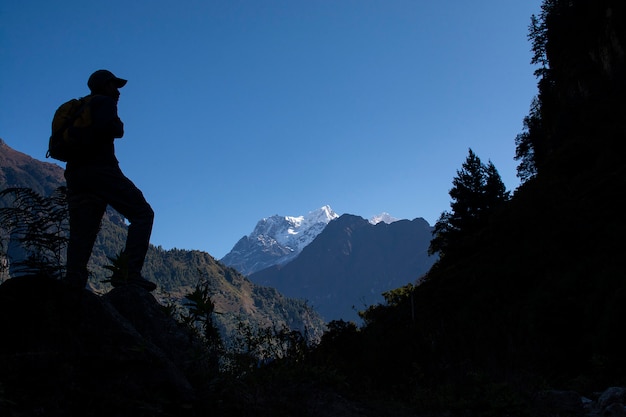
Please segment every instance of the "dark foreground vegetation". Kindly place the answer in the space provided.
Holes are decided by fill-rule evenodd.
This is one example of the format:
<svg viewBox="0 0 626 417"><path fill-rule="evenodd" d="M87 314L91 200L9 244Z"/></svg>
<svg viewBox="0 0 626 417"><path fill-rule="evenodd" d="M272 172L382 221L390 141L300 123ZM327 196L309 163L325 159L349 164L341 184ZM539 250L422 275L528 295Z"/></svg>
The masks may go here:
<svg viewBox="0 0 626 417"><path fill-rule="evenodd" d="M441 216L431 248L441 259L420 282L385 294L387 303L363 311L364 326L332 321L318 345L311 345L295 333L276 329L266 332L242 328L242 344L227 352L211 334L208 304L186 323L196 323L196 331L166 313L159 323L179 344L171 350L148 330L159 316L149 295L118 289L102 297L88 294L77 301L54 280L43 284L46 296L38 295L24 278L7 280L0 288L2 340L0 344L0 411L7 416L62 415L76 405L83 415L366 416L528 416L593 415L591 408L583 408L582 395L593 400L609 386L626 386L626 338L622 337L626 314L626 225L619 207L626 188L626 4L621 0L544 0L541 14L532 19L530 35L538 77L538 93L516 143L521 185L510 197L499 185L494 167L482 165L472 152L453 183L451 211ZM123 309L129 305L142 305L141 311L156 311L152 317ZM100 318L88 315L95 311L103 312Z"/></svg>

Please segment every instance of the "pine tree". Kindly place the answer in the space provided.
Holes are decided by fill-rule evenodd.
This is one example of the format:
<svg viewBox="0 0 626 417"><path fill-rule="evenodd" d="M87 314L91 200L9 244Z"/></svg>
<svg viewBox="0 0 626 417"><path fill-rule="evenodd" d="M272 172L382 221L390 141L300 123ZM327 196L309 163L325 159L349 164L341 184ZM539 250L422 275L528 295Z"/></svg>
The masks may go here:
<svg viewBox="0 0 626 417"><path fill-rule="evenodd" d="M486 177L484 189L484 197L485 209L487 212L491 212L499 206L505 201L509 200L510 194L507 190L494 164L489 160L485 171Z"/></svg>
<svg viewBox="0 0 626 417"><path fill-rule="evenodd" d="M434 237L430 244L429 254L439 253L440 257L461 247L463 238L469 235L483 227L488 216L493 210L509 199L509 194L495 166L490 160L487 166L482 163L480 158L469 148L469 154L461 169L457 171L457 175L453 180L453 187L449 192L451 199L451 212L443 212L435 225L433 233Z"/></svg>
<svg viewBox="0 0 626 417"><path fill-rule="evenodd" d="M452 199L451 206L453 215L449 220L453 229L458 230L466 229L469 225L475 222L480 216L480 212L483 208L483 201L484 188L486 180L485 168L479 157L475 155L473 151L469 148L469 154L466 160L463 164L461 170L457 170L457 175L453 180L453 188L448 192Z"/></svg>

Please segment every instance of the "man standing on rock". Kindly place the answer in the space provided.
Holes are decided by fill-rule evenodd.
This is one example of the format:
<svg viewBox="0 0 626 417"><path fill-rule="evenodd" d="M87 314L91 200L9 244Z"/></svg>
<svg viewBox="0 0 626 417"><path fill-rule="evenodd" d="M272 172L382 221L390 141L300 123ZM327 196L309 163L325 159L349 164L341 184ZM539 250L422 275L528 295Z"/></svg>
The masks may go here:
<svg viewBox="0 0 626 417"><path fill-rule="evenodd" d="M114 273L111 282L114 287L122 285L135 285L150 291L155 289L156 285L140 276L149 244L153 223L154 213L141 192L121 171L114 151L114 140L122 137L124 133L124 126L117 113L117 105L120 94L119 89L126 85L127 80L119 78L107 70L99 70L90 75L87 84L92 93L85 98L87 108L83 110L92 121L79 133L81 138L79 147L68 159L65 174L67 183L70 224L70 234L67 255L67 272L66 279L69 285L79 288L85 288L88 277L87 266L107 205L111 206L130 222L125 248L120 256L127 264L127 270Z"/></svg>

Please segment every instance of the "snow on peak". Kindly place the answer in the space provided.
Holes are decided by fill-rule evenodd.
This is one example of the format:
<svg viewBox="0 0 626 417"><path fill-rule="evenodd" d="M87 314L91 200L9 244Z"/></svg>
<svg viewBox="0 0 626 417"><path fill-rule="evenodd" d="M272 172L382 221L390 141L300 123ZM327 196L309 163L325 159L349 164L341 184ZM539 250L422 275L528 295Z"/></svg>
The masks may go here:
<svg viewBox="0 0 626 417"><path fill-rule="evenodd" d="M331 221L339 217L328 204L305 215L295 216L287 216L275 215L261 219L256 225L252 233L242 238L222 260L226 265L234 267L244 274L251 274L265 268L275 265L283 265L289 262L299 255L301 251L317 237ZM369 222L375 225L380 222L391 223L400 220L385 213L370 218Z"/></svg>
<svg viewBox="0 0 626 417"><path fill-rule="evenodd" d="M388 213L384 212L380 214L373 217L369 219L369 222L374 225L375 225L381 222L388 224L398 221L399 219L395 218Z"/></svg>
<svg viewBox="0 0 626 417"><path fill-rule="evenodd" d="M314 239L324 228L329 222L339 216L327 205L302 216L282 216L276 215L260 220L249 238L265 243L266 244L272 241L280 245L298 253Z"/></svg>
<svg viewBox="0 0 626 417"><path fill-rule="evenodd" d="M274 215L260 220L251 234L241 239L235 246L222 260L225 264L236 268L244 274L250 274L273 265L279 265L284 264L295 258L301 251L319 235L331 220L340 217L327 205L302 216L286 216Z"/></svg>

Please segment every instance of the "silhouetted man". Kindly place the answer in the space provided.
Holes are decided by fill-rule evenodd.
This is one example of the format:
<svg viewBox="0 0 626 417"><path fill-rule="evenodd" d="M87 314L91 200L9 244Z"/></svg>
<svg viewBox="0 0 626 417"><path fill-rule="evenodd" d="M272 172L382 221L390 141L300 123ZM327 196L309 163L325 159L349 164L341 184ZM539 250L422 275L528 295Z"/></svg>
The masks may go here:
<svg viewBox="0 0 626 417"><path fill-rule="evenodd" d="M90 76L87 83L91 93L87 98L88 107L85 111L90 112L91 122L80 134L81 139L78 151L68 158L65 174L68 190L68 198L70 221L70 235L67 254L67 282L74 287L85 288L88 277L87 266L107 205L111 206L129 221L127 240L122 255L127 261L127 276L117 273L111 279L112 286L117 286L129 284L139 286L149 291L155 290L156 285L140 276L149 245L154 213L141 192L121 171L114 151L114 140L123 136L124 132L123 123L118 116L117 105L120 94L119 89L126 85L127 80L119 78L107 70L98 70Z"/></svg>

